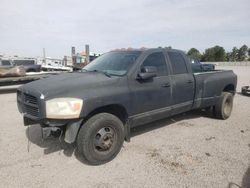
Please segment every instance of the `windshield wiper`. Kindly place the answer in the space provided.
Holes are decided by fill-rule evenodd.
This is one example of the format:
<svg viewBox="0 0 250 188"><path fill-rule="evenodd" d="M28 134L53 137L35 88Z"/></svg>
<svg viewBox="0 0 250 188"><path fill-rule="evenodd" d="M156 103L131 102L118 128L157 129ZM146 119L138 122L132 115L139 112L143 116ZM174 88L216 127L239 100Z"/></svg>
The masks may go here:
<svg viewBox="0 0 250 188"><path fill-rule="evenodd" d="M110 77L112 76L108 73L104 71L94 70L92 71L94 72L103 73L105 76Z"/></svg>
<svg viewBox="0 0 250 188"><path fill-rule="evenodd" d="M108 77L110 77L112 76L108 73L104 71L96 70L97 69L93 70L82 69L83 71L90 72L94 72L101 73Z"/></svg>

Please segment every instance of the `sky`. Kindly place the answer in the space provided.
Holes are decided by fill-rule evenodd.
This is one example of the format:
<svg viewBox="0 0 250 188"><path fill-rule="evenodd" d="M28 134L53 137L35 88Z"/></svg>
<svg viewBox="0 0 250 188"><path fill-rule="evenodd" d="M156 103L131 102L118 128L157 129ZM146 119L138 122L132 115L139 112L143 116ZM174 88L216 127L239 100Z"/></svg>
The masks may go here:
<svg viewBox="0 0 250 188"><path fill-rule="evenodd" d="M191 48L194 47L202 52L207 48L217 45L223 46L227 51L231 50L233 46L239 47L245 44L250 47L250 0L106 0L104 1L98 0L5 0L0 0L0 54L26 56L42 56L42 49L45 48L47 56L59 58L71 54L71 46L75 46L77 52L81 52L86 44L90 44L90 51L101 53L117 48L130 47L136 48L145 47L164 47L169 46L186 51Z"/></svg>

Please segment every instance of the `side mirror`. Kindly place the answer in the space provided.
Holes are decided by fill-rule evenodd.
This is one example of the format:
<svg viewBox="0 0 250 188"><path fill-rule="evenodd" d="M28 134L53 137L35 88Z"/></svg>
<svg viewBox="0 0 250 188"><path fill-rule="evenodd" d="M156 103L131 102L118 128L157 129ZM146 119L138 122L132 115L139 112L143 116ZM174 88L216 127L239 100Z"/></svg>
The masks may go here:
<svg viewBox="0 0 250 188"><path fill-rule="evenodd" d="M140 80L144 80L152 78L156 76L157 74L157 68L153 66L144 66L146 67L142 67L141 72L138 74L137 79Z"/></svg>

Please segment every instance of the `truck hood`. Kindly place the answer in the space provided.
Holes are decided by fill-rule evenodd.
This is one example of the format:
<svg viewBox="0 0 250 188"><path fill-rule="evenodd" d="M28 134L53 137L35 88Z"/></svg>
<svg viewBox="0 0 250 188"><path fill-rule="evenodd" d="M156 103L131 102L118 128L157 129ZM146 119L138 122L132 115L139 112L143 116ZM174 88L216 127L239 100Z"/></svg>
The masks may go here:
<svg viewBox="0 0 250 188"><path fill-rule="evenodd" d="M48 78L43 78L39 80L31 82L22 86L21 87L20 89L24 91L33 93L34 92L42 94L46 98L51 98L55 96L65 96L63 97L78 95L80 94L79 91L88 91L92 89L96 89L104 87L108 85L113 85L119 81L120 77L114 77L116 76L109 77L103 74L104 73L92 72L76 72L74 73L63 73L59 75L54 75L46 77Z"/></svg>

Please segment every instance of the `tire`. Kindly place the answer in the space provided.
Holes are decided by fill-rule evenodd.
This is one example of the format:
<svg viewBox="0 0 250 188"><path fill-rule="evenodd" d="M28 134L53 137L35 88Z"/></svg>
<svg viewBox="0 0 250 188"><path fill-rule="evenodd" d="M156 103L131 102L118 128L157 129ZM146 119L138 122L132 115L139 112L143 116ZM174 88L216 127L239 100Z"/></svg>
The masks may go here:
<svg viewBox="0 0 250 188"><path fill-rule="evenodd" d="M224 120L229 118L231 114L233 106L233 94L228 92L223 92L218 102L214 107L214 111L215 117L219 119L223 119Z"/></svg>
<svg viewBox="0 0 250 188"><path fill-rule="evenodd" d="M95 115L88 120L81 128L78 134L77 139L77 147L78 151L88 164L94 165L98 165L103 164L112 160L119 152L123 144L124 140L124 126L120 119L113 115L108 113L102 113Z"/></svg>

